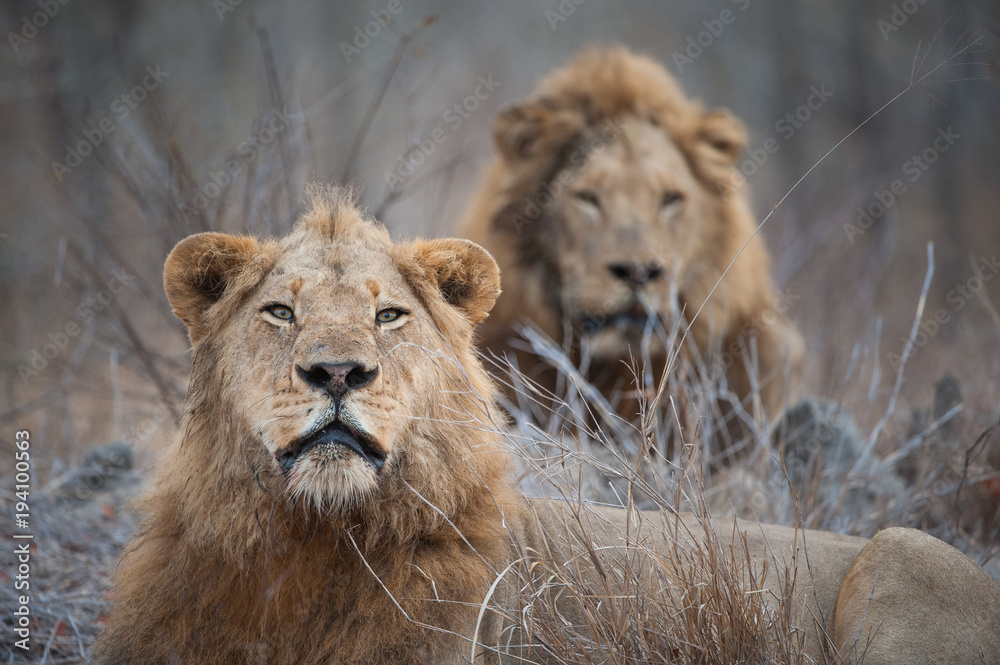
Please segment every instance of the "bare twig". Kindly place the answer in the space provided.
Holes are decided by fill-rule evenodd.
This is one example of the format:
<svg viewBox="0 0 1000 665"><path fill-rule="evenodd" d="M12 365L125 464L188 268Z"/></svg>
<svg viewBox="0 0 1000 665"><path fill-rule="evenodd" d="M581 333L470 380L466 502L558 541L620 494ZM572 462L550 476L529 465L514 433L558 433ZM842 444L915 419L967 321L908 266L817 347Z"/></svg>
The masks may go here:
<svg viewBox="0 0 1000 665"><path fill-rule="evenodd" d="M378 110L381 105L388 87L404 56L411 42L428 26L435 21L433 17L429 17L421 22L413 32L403 34L400 39L372 99L346 158L340 181L345 184L351 181L359 152Z"/></svg>

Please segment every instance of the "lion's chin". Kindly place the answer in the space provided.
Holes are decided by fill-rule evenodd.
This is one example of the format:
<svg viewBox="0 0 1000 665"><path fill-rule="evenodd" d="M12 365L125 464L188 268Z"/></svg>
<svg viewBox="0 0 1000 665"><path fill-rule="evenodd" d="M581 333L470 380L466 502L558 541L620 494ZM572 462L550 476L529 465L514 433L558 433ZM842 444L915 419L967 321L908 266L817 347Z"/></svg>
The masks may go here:
<svg viewBox="0 0 1000 665"><path fill-rule="evenodd" d="M342 511L361 504L373 494L377 487L376 470L356 454L338 446L334 449L327 449L323 446L308 453L298 460L287 476L288 488L295 500L303 500L318 510Z"/></svg>

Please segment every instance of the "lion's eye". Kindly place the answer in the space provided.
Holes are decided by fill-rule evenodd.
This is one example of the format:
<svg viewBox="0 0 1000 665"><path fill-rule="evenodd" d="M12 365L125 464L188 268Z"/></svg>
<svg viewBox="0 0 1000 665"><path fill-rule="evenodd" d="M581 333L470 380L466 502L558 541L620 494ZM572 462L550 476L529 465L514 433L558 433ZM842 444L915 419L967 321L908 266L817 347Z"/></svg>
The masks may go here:
<svg viewBox="0 0 1000 665"><path fill-rule="evenodd" d="M661 201L661 207L668 207L681 202L684 200L684 196L681 192L673 190L669 190L663 193Z"/></svg>
<svg viewBox="0 0 1000 665"><path fill-rule="evenodd" d="M294 316L294 313L292 309L283 305L276 304L265 307L264 310L268 312L275 317L282 320L292 320Z"/></svg>
<svg viewBox="0 0 1000 665"><path fill-rule="evenodd" d="M388 323L396 320L400 316L402 315L402 311L394 308L389 308L381 310L377 313L376 318L379 323Z"/></svg>
<svg viewBox="0 0 1000 665"><path fill-rule="evenodd" d="M589 189L585 189L576 193L575 196L578 200L596 208L601 209L600 199L596 191Z"/></svg>

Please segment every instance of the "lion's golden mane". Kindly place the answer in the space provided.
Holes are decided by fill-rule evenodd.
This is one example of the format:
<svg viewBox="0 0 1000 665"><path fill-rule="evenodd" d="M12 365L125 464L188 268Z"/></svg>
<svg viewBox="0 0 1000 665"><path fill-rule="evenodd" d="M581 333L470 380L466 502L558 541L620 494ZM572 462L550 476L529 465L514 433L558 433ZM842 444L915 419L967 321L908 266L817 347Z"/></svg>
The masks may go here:
<svg viewBox="0 0 1000 665"><path fill-rule="evenodd" d="M767 250L756 229L743 182L733 165L747 142L742 123L726 110L704 111L699 102L689 100L661 64L618 47L587 50L543 80L533 96L499 114L493 136L499 153L460 223L460 234L484 246L497 260L504 279L504 293L482 331L486 347L499 354L509 350L515 326L530 320L553 340L596 338L595 331L606 333L593 347L590 379L603 388L629 388L633 382L632 360L641 358L642 319L630 328L624 324L642 299L628 298L623 279L644 294L666 327L681 311L688 321L701 309L684 345L687 352L692 341L711 372L728 377L729 387L743 400L759 388L773 416L784 397L784 367L791 364L793 377L801 354L801 339L784 314L787 304L776 301ZM669 351L662 345L651 348L656 379ZM538 363L520 353L519 368L531 377ZM765 382L755 389L747 369Z"/></svg>

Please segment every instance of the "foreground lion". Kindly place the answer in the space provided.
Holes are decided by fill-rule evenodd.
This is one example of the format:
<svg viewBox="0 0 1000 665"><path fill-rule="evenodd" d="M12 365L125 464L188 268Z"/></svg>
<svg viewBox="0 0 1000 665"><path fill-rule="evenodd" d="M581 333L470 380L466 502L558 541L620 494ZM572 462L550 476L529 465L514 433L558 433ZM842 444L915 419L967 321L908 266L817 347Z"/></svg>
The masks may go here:
<svg viewBox="0 0 1000 665"><path fill-rule="evenodd" d="M750 409L750 396L759 392L766 412L775 417L787 395L785 376L797 377L803 342L785 314L789 300L775 293L769 273L770 258L761 238L753 235L756 226L734 164L747 142L743 125L726 110L703 111L699 104L686 98L674 79L656 62L621 49L589 50L544 80L532 98L501 113L493 127L498 156L460 223L460 234L479 243L494 255L504 276L504 294L482 332L487 348L498 355L509 351L516 326L530 320L557 343L569 338L577 349L584 344L591 358L588 379L608 394L633 388L635 376L633 366L646 357L657 380L667 358L671 325L679 315L694 323L683 346L686 357L701 356L705 363L697 369L715 379L725 376L730 390ZM518 369L550 388L552 373L527 354L518 353ZM635 403L626 401L623 416L633 418ZM651 342L643 349L643 337L649 332ZM720 283L725 269L742 252Z"/></svg>
<svg viewBox="0 0 1000 665"><path fill-rule="evenodd" d="M175 312L187 325L195 354L181 436L165 457L143 504L147 517L124 554L116 578L115 603L94 652L97 664L189 663L452 663L494 661L499 650L534 661L555 661L545 645L518 650L530 637L515 624L551 607L557 609L561 629L586 635L585 616L559 577L572 568L597 591L598 607L643 592L678 603L678 612L701 616L704 608L691 602L706 590L663 584L668 567L689 580L684 547L709 542L698 519L523 499L508 476L508 458L494 426L494 389L473 351L472 328L485 318L499 292L499 270L487 252L466 240L436 240L393 245L386 231L335 193L320 193L293 232L279 241L205 233L182 240L166 260L165 288ZM734 534L734 557L751 562L742 600L771 605L788 593L782 612L816 661L837 650L848 659L869 642L865 663L1000 663L1000 591L985 572L955 549L921 532L891 528L871 540L740 522L704 560L722 558ZM763 633L762 617L734 615L723 623ZM658 555L619 566L641 541ZM639 522L667 524L665 532L641 531ZM670 626L649 625L647 637L670 631ZM575 541L584 551L564 560ZM623 636L603 635L610 649Z"/></svg>

